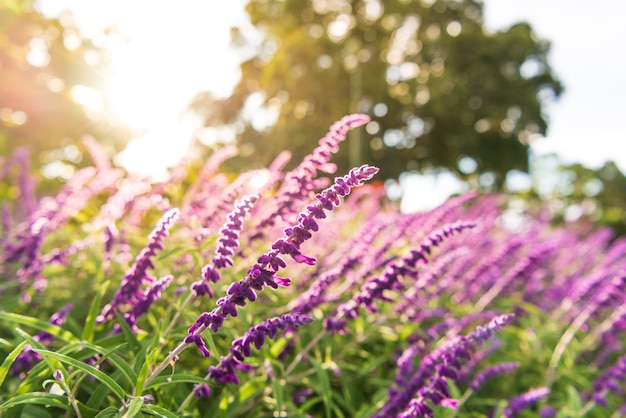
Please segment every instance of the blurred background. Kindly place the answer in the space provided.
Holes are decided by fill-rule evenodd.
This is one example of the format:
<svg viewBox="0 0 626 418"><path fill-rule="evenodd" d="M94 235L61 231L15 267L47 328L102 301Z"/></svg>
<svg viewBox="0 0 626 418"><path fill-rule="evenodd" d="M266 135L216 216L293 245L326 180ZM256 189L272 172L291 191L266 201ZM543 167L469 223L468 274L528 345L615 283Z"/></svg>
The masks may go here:
<svg viewBox="0 0 626 418"><path fill-rule="evenodd" d="M0 156L7 157L24 145L49 187L72 176L78 166L89 164L80 141L87 134L101 142L117 163L133 173L157 176L189 155L201 159L223 144L236 144L240 152L225 167L234 172L267 166L284 148L293 151L292 167L311 151L332 122L349 112L364 112L373 118L368 125L354 132L335 159L340 174L363 162L379 166L389 195L407 212L433 207L450 195L470 188L488 192L507 191L522 205L549 201L557 218L572 219L585 216L626 233L626 126L623 122L626 64L624 48L626 3L612 1L466 0L253 0L164 2L107 0L0 0Z"/></svg>

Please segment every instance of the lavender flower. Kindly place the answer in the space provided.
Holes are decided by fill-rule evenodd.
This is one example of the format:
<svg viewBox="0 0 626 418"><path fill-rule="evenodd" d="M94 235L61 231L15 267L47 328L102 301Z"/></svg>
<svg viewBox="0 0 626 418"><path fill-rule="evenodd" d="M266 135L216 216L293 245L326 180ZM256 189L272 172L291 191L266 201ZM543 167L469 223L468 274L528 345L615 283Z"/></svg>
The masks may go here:
<svg viewBox="0 0 626 418"><path fill-rule="evenodd" d="M301 313L309 313L316 307L325 301L324 296L324 292L335 282L339 279L345 276L361 263L365 255L371 247L374 240L389 224L388 222L379 222L372 226L368 224L351 240L347 242L349 251L347 254L339 252L337 260L331 260L330 264L336 266L329 269L325 272L316 271L318 278L308 288L305 292L289 303L288 307L290 311Z"/></svg>
<svg viewBox="0 0 626 418"><path fill-rule="evenodd" d="M203 397L207 397L211 395L211 390L209 386L205 384L198 384L194 386L194 392L196 396L200 398Z"/></svg>
<svg viewBox="0 0 626 418"><path fill-rule="evenodd" d="M516 397L512 398L509 402L507 407L502 413L503 417L510 418L514 417L518 413L527 408L531 406L541 399L547 397L550 393L550 389L543 387L539 388L532 389Z"/></svg>
<svg viewBox="0 0 626 418"><path fill-rule="evenodd" d="M240 383L234 370L249 370L250 366L243 363L244 359L251 356L251 349L253 345L258 349L262 347L266 338L273 339L279 331L287 329L296 329L300 326L313 322L313 319L307 315L294 315L286 314L281 317L270 318L262 323L253 327L241 337L234 340L231 345L229 355L221 357L219 365L210 367L208 377L220 383Z"/></svg>
<svg viewBox="0 0 626 418"><path fill-rule="evenodd" d="M81 138L81 141L90 155L95 165L96 169L100 172L107 171L111 169L111 161L109 157L106 152L97 140L91 136L86 135Z"/></svg>
<svg viewBox="0 0 626 418"><path fill-rule="evenodd" d="M185 219L197 210L195 209L203 205L202 200L205 196L201 192L201 188L205 187L220 166L222 162L238 154L237 148L233 146L226 146L215 151L201 169L196 180L186 192L183 200L182 211L182 217Z"/></svg>
<svg viewBox="0 0 626 418"><path fill-rule="evenodd" d="M147 312L155 301L159 299L163 291L171 282L174 276L167 275L152 283L150 285L144 292L141 300L134 304L131 309L124 314L126 321L131 328L134 328L137 322L138 318Z"/></svg>
<svg viewBox="0 0 626 418"><path fill-rule="evenodd" d="M399 370L400 380L403 384L389 389L389 399L386 404L374 417L380 418L394 416L402 411L409 416L433 416L425 400L429 400L436 405L455 406L454 400L449 398L446 379L458 380L461 367L461 360L469 360L477 345L480 345L486 341L497 331L501 329L512 321L513 315L509 314L496 317L486 326L479 326L472 332L466 336L460 336L452 339L423 358L418 370L412 370L410 362L404 361L402 364L409 369ZM422 411L420 415L410 415L413 411ZM408 356L413 357L414 353ZM415 401L411 402L414 397Z"/></svg>
<svg viewBox="0 0 626 418"><path fill-rule="evenodd" d="M313 389L312 389L308 387L299 390L295 392L292 396L292 402L296 405L300 405L310 398L314 393Z"/></svg>
<svg viewBox="0 0 626 418"><path fill-rule="evenodd" d="M337 167L329 163L332 154L339 150L339 143L346 139L349 130L369 122L369 116L362 114L352 114L344 117L331 126L327 134L319 140L319 145L310 154L306 156L301 164L292 171L287 174L284 182L276 195L277 202L276 209L258 225L259 232L250 239L257 239L264 236L261 230L266 227L274 225L276 217L281 217L285 218L294 213L293 207L295 203L307 198L318 186L314 180L318 170L327 173L333 173Z"/></svg>
<svg viewBox="0 0 626 418"><path fill-rule="evenodd" d="M250 180L259 174L259 170L241 173L234 182L227 186L225 190L222 192L222 196L216 200L220 203L216 207L212 208L209 215L202 222L203 227L196 237L196 240L200 241L208 236L212 228L217 226L217 220L221 218L225 212L229 211L238 195L240 195L250 182Z"/></svg>
<svg viewBox="0 0 626 418"><path fill-rule="evenodd" d="M97 320L100 323L107 321L113 316L113 312L125 305L135 306L145 301L145 295L140 288L144 282L151 282L155 279L147 274L147 270L154 267L151 258L155 256L157 251L163 248L162 243L169 230L178 218L179 214L179 210L175 208L166 212L159 221L149 236L149 241L136 258L134 263L126 274L117 291L112 302L104 307Z"/></svg>
<svg viewBox="0 0 626 418"><path fill-rule="evenodd" d="M340 204L339 196L344 197L350 193L352 187L362 186L363 182L370 179L378 172L378 168L365 165L357 168L352 169L349 174L335 179L335 184L316 195L318 203L307 206L305 210L298 215L298 224L284 230L284 237L275 241L270 251L260 256L254 266L248 270L245 278L238 282L231 284L227 291L227 295L217 301L217 307L210 313L204 312L189 329L189 334L199 334L209 327L214 333L223 325L223 321L229 316L238 316L237 306L245 306L247 301L256 301L256 291L261 291L266 285L275 289L281 286L288 286L291 279L276 277L277 271L287 265L280 255L288 255L297 262L308 264L314 264L316 259L303 255L300 251L300 245L312 236L311 232L319 231L317 220L327 217L325 211L330 211Z"/></svg>
<svg viewBox="0 0 626 418"><path fill-rule="evenodd" d="M408 274L420 261L426 263L428 254L445 239L457 233L476 226L472 223L459 222L445 227L432 233L420 244L418 249L412 250L409 255L404 257L397 263L393 262L389 264L380 276L375 276L367 280L358 293L350 300L339 306L335 318L328 318L325 322L327 329L332 332L342 332L346 323L341 318L353 319L357 317L360 306L371 312L376 312L375 300L392 301L383 294L385 290L400 290L405 288L399 280L403 276Z"/></svg>
<svg viewBox="0 0 626 418"><path fill-rule="evenodd" d="M211 264L205 265L202 269L202 279L193 283L191 287L197 297L206 294L212 297L213 295L208 285L208 282L216 283L221 278L218 270L233 265L233 261L232 257L239 246L239 235L243 227L243 218L252 208L259 196L254 195L249 195L240 202L237 202L233 211L228 214L228 220L220 231L221 236L218 240L218 245L215 251L215 255Z"/></svg>
<svg viewBox="0 0 626 418"><path fill-rule="evenodd" d="M604 371L600 377L596 379L593 385L593 390L592 399L600 405L607 407L608 405L605 397L611 392L615 392L624 397L625 391L622 384L620 383L626 381L626 356L620 356L617 360L615 364Z"/></svg>
<svg viewBox="0 0 626 418"><path fill-rule="evenodd" d="M498 375L511 372L519 367L519 362L505 362L503 363L499 363L486 368L477 374L469 385L472 390L478 391L483 384L488 380Z"/></svg>

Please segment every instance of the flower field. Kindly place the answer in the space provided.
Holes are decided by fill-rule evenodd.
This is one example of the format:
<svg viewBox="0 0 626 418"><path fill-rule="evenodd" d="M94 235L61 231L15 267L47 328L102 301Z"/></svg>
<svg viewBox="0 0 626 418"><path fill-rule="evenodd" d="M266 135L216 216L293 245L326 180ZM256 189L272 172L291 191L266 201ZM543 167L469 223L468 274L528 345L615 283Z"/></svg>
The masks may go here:
<svg viewBox="0 0 626 418"><path fill-rule="evenodd" d="M40 189L23 150L0 161L1 236L0 250L0 416L7 417L472 417L617 417L626 415L626 240L586 222L556 224L545 207L517 210L510 197L467 192L428 212L403 214L386 197L375 166L365 165L337 174L331 160L350 129L357 129L370 119L357 113L337 121L306 158L293 170L284 170L290 154L283 151L268 168L244 171L236 177L220 171L220 164L237 153L233 147L218 148L197 171L185 160L157 182L131 175L115 167L93 139L84 141L94 166L79 169L54 195Z"/></svg>

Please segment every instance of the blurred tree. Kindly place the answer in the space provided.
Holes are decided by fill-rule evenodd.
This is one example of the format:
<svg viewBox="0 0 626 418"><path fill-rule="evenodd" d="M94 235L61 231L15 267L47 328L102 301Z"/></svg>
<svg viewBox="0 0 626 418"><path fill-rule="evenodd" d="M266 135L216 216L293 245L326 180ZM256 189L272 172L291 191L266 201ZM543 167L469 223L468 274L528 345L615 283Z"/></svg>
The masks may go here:
<svg viewBox="0 0 626 418"><path fill-rule="evenodd" d="M555 200L561 202L559 216L566 219L573 217L585 216L598 223L609 226L619 235L626 235L626 177L614 162L608 162L598 169L588 168L580 164L560 165L557 175L558 182L553 193Z"/></svg>
<svg viewBox="0 0 626 418"><path fill-rule="evenodd" d="M105 80L110 60L105 49L84 38L72 22L71 15L66 14L57 19L47 19L36 9L37 3L29 0L0 0L0 154L7 155L18 146L29 145L35 155L72 144L86 134L90 134L107 144L119 148L128 140L129 133L125 127L113 124L104 118L105 99L102 93L106 87ZM76 163L80 156L74 148L65 155L70 163ZM47 158L55 158L59 156L58 152Z"/></svg>
<svg viewBox="0 0 626 418"><path fill-rule="evenodd" d="M218 100L207 93L199 94L191 107L203 115L207 126L229 125L236 130L242 155L251 164L264 165L284 149L293 150L295 162L312 149L311 141L324 134L330 122L349 112L367 112L374 119L365 129L369 136L358 131L335 159L342 173L363 161L381 166L383 178L397 177L403 171L445 167L465 179L490 171L500 187L509 169L528 171L527 143L536 133L545 134L547 126L541 103L549 95L558 96L563 89L547 62L549 43L537 38L528 24L519 23L504 31L491 34L483 29L482 4L479 0L309 0L250 0L247 6L251 21L263 34L263 38L241 66L241 80L230 97ZM233 30L234 45L246 45L245 31Z"/></svg>

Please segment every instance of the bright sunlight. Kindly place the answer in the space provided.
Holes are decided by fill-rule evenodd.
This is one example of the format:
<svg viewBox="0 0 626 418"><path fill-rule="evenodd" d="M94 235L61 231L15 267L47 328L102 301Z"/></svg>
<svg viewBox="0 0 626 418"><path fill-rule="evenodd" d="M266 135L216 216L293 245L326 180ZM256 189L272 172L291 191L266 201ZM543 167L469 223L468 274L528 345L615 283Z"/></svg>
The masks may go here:
<svg viewBox="0 0 626 418"><path fill-rule="evenodd" d="M230 28L244 18L242 1L214 2L190 0L174 4L141 0L130 2L119 0L63 0L41 0L40 7L45 15L58 16L68 9L78 25L96 44L100 39L112 53L113 71L108 77L110 87L107 92L112 105L113 118L132 127L137 133L136 137L118 157L118 162L131 171L150 175L159 174L166 166L174 164L183 157L195 131L201 127L199 119L183 112L198 91L208 90L219 96L228 95L239 76L236 58L228 49ZM72 93L73 99L91 111L100 111L102 99L96 91L79 87ZM118 35L102 39L101 30L110 28Z"/></svg>

